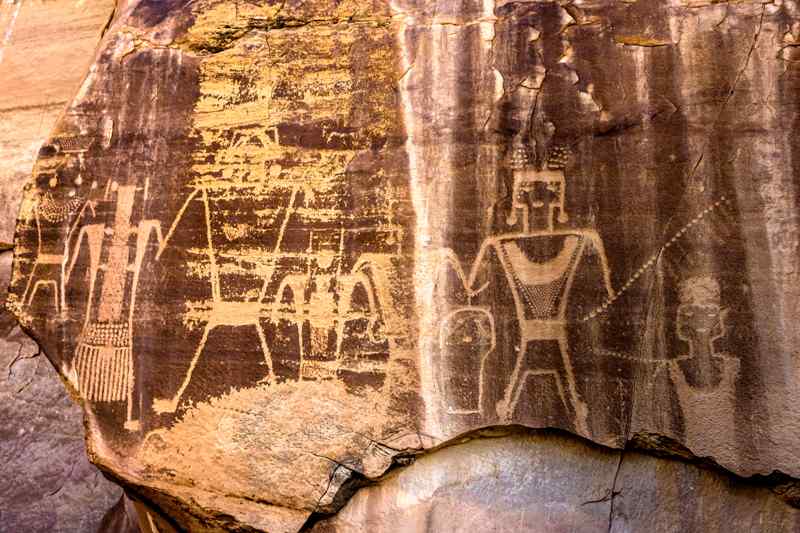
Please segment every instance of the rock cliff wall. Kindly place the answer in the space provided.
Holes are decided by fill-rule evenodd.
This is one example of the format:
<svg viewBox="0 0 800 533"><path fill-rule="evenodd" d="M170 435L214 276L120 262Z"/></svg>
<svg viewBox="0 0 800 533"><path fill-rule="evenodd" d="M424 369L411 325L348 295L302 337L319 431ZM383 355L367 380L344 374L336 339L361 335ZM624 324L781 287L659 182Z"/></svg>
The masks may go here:
<svg viewBox="0 0 800 533"><path fill-rule="evenodd" d="M34 341L22 332L11 314L5 309L6 291L11 276L13 236L17 213L38 152L64 108L73 97L92 60L93 52L114 9L113 1L92 2L17 0L0 3L0 202L3 206L0 212L0 419L0 515L0 530L12 532L57 532L70 533L96 530L103 516L122 492L89 463L85 451L81 408L69 396L56 372Z"/></svg>
<svg viewBox="0 0 800 533"><path fill-rule="evenodd" d="M798 226L794 137L800 29L795 2L591 1L308 1L133 0L119 3L84 79L42 146L19 214L9 306L84 404L91 459L124 486L130 499L119 516L137 512L144 529L293 531L303 528L385 528L442 530L439 521L460 507L490 508L469 495L487 490L500 501L516 482L514 476L541 456L544 472L570 471L563 517L545 502L559 500L556 480L543 486L549 496L517 517L521 528L636 529L653 512L705 525L694 502L656 500L655 491L709 490L700 507L719 510L740 500L751 502L739 515L719 512L720 529L743 520L786 531L797 527L796 509L781 501L797 504L800 366L796 349ZM452 489L448 464L459 457L498 456L495 467L511 476L488 486L481 465L466 462L461 486ZM516 428L554 428L578 437L509 436L450 447L461 439ZM591 477L601 494L591 508L575 502L592 500L580 477ZM663 461L629 448L680 456L685 462ZM539 482L520 481L520 494L534 499Z"/></svg>

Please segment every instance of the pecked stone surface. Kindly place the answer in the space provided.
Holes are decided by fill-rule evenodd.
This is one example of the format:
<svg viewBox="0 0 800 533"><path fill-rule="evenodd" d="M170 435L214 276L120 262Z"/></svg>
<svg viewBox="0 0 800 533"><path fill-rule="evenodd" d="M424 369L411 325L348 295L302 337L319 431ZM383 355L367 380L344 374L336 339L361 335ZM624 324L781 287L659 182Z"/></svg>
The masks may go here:
<svg viewBox="0 0 800 533"><path fill-rule="evenodd" d="M191 530L244 524L255 529L298 530L311 512L332 510L358 480L383 474L398 453L420 448L411 312L402 297L409 274L410 209L404 209L405 158L394 76L397 71L388 7L357 5L363 11L343 33L331 21L351 17L355 5L313 5L304 17L326 16L322 23L266 36L278 7L235 6L229 2L195 3L191 9L179 3L136 2L120 7L84 83L40 154L33 186L22 209L17 242L16 309L75 392L86 400L91 455L96 463ZM232 41L218 31L228 21L249 30Z"/></svg>
<svg viewBox="0 0 800 533"><path fill-rule="evenodd" d="M297 531L313 513L333 513L357 489L413 455L487 426L555 427L617 449L632 439L668 440L741 476L777 473L800 478L800 363L796 351L798 230L795 182L798 9L794 1L719 3L641 0L637 2L353 1L300 0L252 2L131 0L120 4L84 82L43 147L17 225L11 307L86 406L92 458L136 496L189 530L235 528Z"/></svg>
<svg viewBox="0 0 800 533"><path fill-rule="evenodd" d="M795 344L797 233L793 127L797 71L791 55L796 41L796 6L793 2L708 5L647 1L634 3L577 2L564 6L551 2L438 3L433 22L405 5L400 45L408 68L401 84L415 213L415 285L418 305L421 389L426 410L425 432L441 438L487 424L515 423L532 427L558 427L614 447L639 434L659 433L743 476L778 471L798 476L798 361Z"/></svg>

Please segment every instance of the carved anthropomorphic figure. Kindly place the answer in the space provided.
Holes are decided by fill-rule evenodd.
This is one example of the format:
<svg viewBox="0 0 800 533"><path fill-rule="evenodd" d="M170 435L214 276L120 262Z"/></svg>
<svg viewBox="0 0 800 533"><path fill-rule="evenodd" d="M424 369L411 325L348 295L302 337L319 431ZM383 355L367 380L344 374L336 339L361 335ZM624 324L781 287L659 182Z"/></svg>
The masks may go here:
<svg viewBox="0 0 800 533"><path fill-rule="evenodd" d="M357 259L353 268L346 268L345 229L340 229L337 249L329 250L309 247L308 269L304 274L284 274L276 293L277 297L272 309L271 321L278 326L282 320L288 322L297 330L299 360L298 379L308 381L340 379L345 373L384 374L384 358L368 349L367 345L383 345L387 339L380 338L381 304L389 300L384 291L387 284L379 277L381 259L379 254L367 254ZM365 356L369 353L379 357L345 357L345 339L353 340L351 328L356 322L361 322L363 337L358 352Z"/></svg>
<svg viewBox="0 0 800 533"><path fill-rule="evenodd" d="M687 444L696 452L694 447L702 441L707 445L714 434L721 437L719 444L734 441L729 433L734 427L733 415L735 396L735 384L739 370L739 360L716 350L715 343L726 335L725 321L727 312L721 305L720 285L714 278L707 276L696 276L681 283L676 323L678 337L688 344L689 353L671 362L670 374L678 396L684 420Z"/></svg>
<svg viewBox="0 0 800 533"><path fill-rule="evenodd" d="M204 351L210 335L214 330L222 327L251 328L256 331L267 369L267 379L271 382L275 382L275 377L272 354L261 322L265 310L262 301L266 296L269 283L276 269L275 261L271 262L264 274L257 301L231 298L223 294L219 267L212 232L212 217L208 189L199 186L188 195L165 237L160 249L163 250L172 236L186 209L196 196L200 196L203 204L207 245L205 252L208 258L210 277L209 281L211 290L211 307L206 319L201 338L180 386L172 398L159 398L154 400L153 409L158 413L171 413L177 410L181 399L190 383L201 355ZM298 186L291 190L273 251L273 256L278 252L282 244L287 224L291 216L297 210Z"/></svg>
<svg viewBox="0 0 800 533"><path fill-rule="evenodd" d="M568 327L576 302L571 300L571 293L577 277L581 283L602 287L601 298L613 298L609 269L601 238L593 229L571 229L559 227L569 220L565 208L565 151L552 150L545 168L536 168L528 162L525 146L515 146L511 158L513 189L507 225L520 230L492 236L484 241L470 272L464 281L470 305L452 312L440 325L443 349L454 362L469 356L466 339L471 339L475 348L480 347L482 363L470 366L481 370L479 386L483 415L491 415L486 404L494 399L497 416L504 422L525 422L529 417L554 416L536 402L544 386L561 402L556 408L572 419L575 429L588 435L587 408L581 399L571 357ZM469 398L474 392L453 393L449 395L455 398ZM471 325L463 323L471 316L478 321ZM582 302L581 308L591 308L594 302ZM459 347L458 354L448 353ZM489 389L499 390L493 396ZM492 320L485 320L487 311Z"/></svg>
<svg viewBox="0 0 800 533"><path fill-rule="evenodd" d="M249 329L256 332L267 373L261 384L274 385L285 380L318 381L340 380L359 383L383 382L388 354L381 351L374 353L366 347L389 344L377 332L382 303L389 301L385 282L381 282L379 254L363 254L351 269L344 268L346 230L338 230L337 247L327 249L318 243L314 245L313 232L309 233L309 247L301 253L281 250L286 243L292 217L306 208L313 195L310 188L293 183L285 207L280 210L275 241L271 248L262 252L269 260L259 271L260 287L255 296L228 294L222 280L224 269L213 237L214 221L208 187L199 187L189 194L160 244L158 259L172 237L188 206L199 196L203 204L209 277L211 296L202 335L179 387L171 398L156 398L152 405L157 414L177 412L213 331L223 328ZM366 340L358 351L364 357L345 357L345 341L355 322L361 322ZM292 335L296 341L289 354L280 356L273 353L275 339ZM296 371L282 376L275 367L290 368L292 360L297 360Z"/></svg>
<svg viewBox="0 0 800 533"><path fill-rule="evenodd" d="M146 200L148 186L145 178L145 185L128 184L122 185L109 179L103 198L98 200L98 210L104 214L106 220L82 226L67 271L69 277L76 267L76 260L84 250L89 261L83 267L87 270L88 284L86 292L85 318L78 340L73 365L81 394L88 400L95 402L124 402L126 406L125 429L137 430L140 426L133 399L134 383L133 327L139 281L146 250L152 237L157 245L162 240L159 221L140 219L136 207Z"/></svg>
<svg viewBox="0 0 800 533"><path fill-rule="evenodd" d="M513 420L520 403L530 402L533 383L541 377L552 379L565 409L575 417L575 427L582 432L588 432L587 408L580 398L570 353L567 326L571 292L576 274L589 264L588 257L596 257L595 281L604 287L608 298L613 297L609 269L602 242L596 231L589 229L564 229L557 227L557 223L565 223L568 219L565 209L566 182L562 154L557 152L549 158L547 168L535 169L522 160L513 171L512 223L521 219L522 232L491 237L484 242L469 278L469 286L477 293L491 291L492 283L499 281L496 277L481 278L488 272L501 270L513 298L519 335L517 356L502 399L497 406L498 416L508 421ZM547 355L540 348L548 344L556 344L558 356Z"/></svg>
<svg viewBox="0 0 800 533"><path fill-rule="evenodd" d="M482 379L488 357L495 348L496 337L493 314L486 308L477 306L467 306L458 308L444 317L441 321L439 329L439 351L448 358L448 363L453 367L441 384L442 392L447 400L446 410L451 414L459 415L480 414L482 406L484 383Z"/></svg>
<svg viewBox="0 0 800 533"><path fill-rule="evenodd" d="M62 142L68 149L55 142L42 148L36 171L38 193L30 212L32 216L37 238L37 248L33 266L21 299L21 304L26 309L33 305L40 291L49 290L56 311L63 316L66 310L65 285L69 276L67 270L71 246L78 226L82 221L84 213L93 209L93 203L87 198L89 189L83 178L84 153L91 144L91 140L80 139L69 143ZM53 234L59 234L65 231L66 235L64 239L53 238Z"/></svg>

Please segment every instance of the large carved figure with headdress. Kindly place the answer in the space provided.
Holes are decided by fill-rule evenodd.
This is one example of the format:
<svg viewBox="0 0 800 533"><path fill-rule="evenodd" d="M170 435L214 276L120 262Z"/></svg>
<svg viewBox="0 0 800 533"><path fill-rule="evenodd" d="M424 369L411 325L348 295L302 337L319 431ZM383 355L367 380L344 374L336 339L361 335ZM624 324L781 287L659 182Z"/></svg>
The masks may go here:
<svg viewBox="0 0 800 533"><path fill-rule="evenodd" d="M537 410L533 402L537 386L543 378L553 384L566 412L573 416L575 429L588 433L587 408L579 394L569 346L568 322L575 317L570 314L570 307L574 307L572 292L577 277L588 278L603 287L608 298L613 297L609 269L602 242L596 230L561 227L569 220L565 208L566 179L561 155L557 152L549 160L546 168L536 169L523 160L513 171L512 223L521 219L521 232L492 236L485 241L469 275L469 285L478 297L497 299L499 283L512 295L514 314L506 312L499 316L515 317L518 338L512 370L496 408L500 419L511 421ZM501 312L496 302L494 308Z"/></svg>
<svg viewBox="0 0 800 533"><path fill-rule="evenodd" d="M496 418L501 421L525 423L549 419L549 424L570 426L584 434L589 434L588 409L581 396L570 346L570 324L578 322L613 297L609 267L601 238L594 229L567 227L565 162L568 153L562 148L551 149L545 164L537 166L530 161L527 148L521 141L512 146L509 166L513 181L513 190L505 217L508 230L486 238L469 272L462 275L469 305L457 308L440 322L440 347L448 362L464 371L480 372L477 391L458 390L458 382L445 377L442 387L446 402L470 404L484 418ZM465 404L448 409L454 414L471 412ZM556 398L556 404L545 405L537 399ZM579 299L572 293L577 284L581 286ZM462 374L461 382L470 383Z"/></svg>

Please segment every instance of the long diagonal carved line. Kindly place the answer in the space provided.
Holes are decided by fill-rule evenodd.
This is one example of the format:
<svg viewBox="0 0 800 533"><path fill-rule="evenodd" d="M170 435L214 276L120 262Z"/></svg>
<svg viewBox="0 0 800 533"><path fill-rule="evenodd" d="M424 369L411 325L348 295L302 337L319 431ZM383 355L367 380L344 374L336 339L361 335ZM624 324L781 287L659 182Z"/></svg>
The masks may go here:
<svg viewBox="0 0 800 533"><path fill-rule="evenodd" d="M189 204L200 191L200 188L195 188L188 196L182 205L167 233L159 244L159 248L155 259L158 260L164 251L176 228Z"/></svg>
<svg viewBox="0 0 800 533"><path fill-rule="evenodd" d="M289 220L296 209L294 205L299 187L294 184L292 191L282 224L281 225L276 243L272 252L273 259L270 265L270 269L265 275L259 295L258 302L262 302L266 296L267 288L277 266L274 256L279 252Z"/></svg>
<svg viewBox="0 0 800 533"><path fill-rule="evenodd" d="M628 280L614 296L606 299L601 306L596 308L588 314L580 318L580 322L585 322L606 311L608 307L612 304L624 293L628 290L633 283L640 279L642 275L656 264L660 256L665 250L669 248L690 229L713 212L730 201L724 196L721 196L719 200L715 202L702 211L686 224L661 246L658 251L651 256Z"/></svg>

